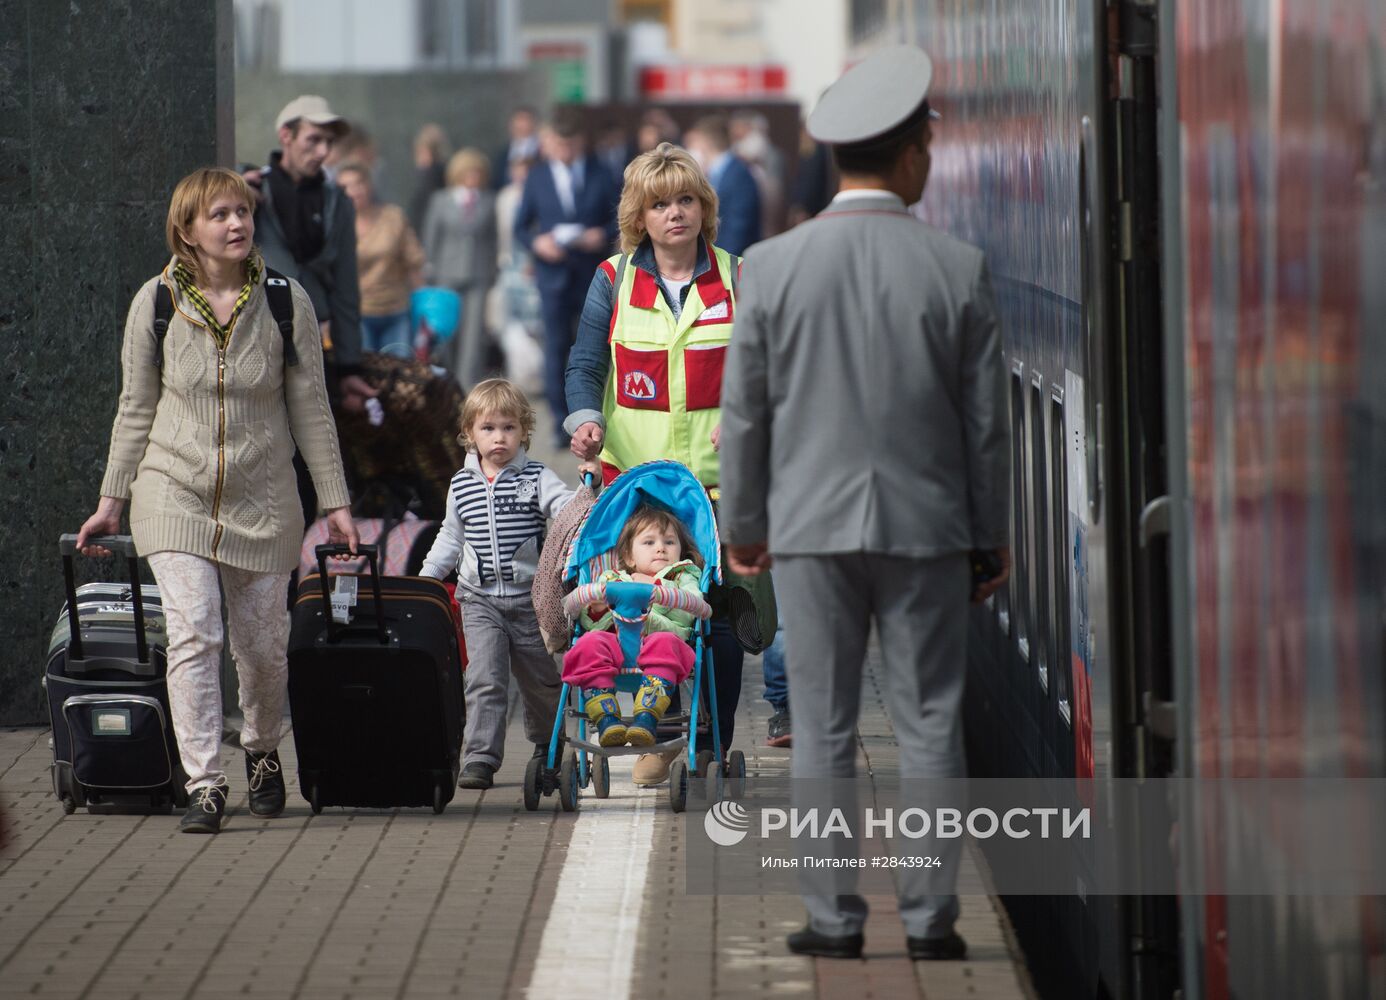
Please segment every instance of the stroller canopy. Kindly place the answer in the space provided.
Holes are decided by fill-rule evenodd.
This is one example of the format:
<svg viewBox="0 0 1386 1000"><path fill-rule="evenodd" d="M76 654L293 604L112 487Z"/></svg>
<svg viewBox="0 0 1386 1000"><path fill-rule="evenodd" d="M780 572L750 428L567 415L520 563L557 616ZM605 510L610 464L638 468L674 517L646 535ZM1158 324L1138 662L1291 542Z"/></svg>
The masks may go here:
<svg viewBox="0 0 1386 1000"><path fill-rule="evenodd" d="M675 461L654 461L637 466L622 474L605 489L592 508L574 540L564 570L564 579L572 579L593 559L613 550L628 519L639 506L646 504L669 511L686 526L704 561L700 585L705 593L710 583L721 581L719 536L711 503L704 488L687 467Z"/></svg>

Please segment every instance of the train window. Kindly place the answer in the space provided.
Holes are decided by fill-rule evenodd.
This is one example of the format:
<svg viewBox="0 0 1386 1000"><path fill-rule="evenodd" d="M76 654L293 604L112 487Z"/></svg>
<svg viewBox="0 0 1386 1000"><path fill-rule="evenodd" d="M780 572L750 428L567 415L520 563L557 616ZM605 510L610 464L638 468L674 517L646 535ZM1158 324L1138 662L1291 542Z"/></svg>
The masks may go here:
<svg viewBox="0 0 1386 1000"><path fill-rule="evenodd" d="M1049 470L1051 518L1052 585L1050 603L1052 611L1051 631L1052 643L1050 662L1053 667L1059 714L1071 725L1069 623L1069 571L1072 561L1072 553L1067 534L1068 521L1064 411L1063 394L1057 389L1053 389L1050 402Z"/></svg>
<svg viewBox="0 0 1386 1000"><path fill-rule="evenodd" d="M1025 401L1022 378L1023 365L1016 363L1013 368L1011 381L1012 459L1012 513L1011 534L1012 568L1008 590L1014 633L1020 655L1028 661L1029 650L1026 591L1027 545L1027 505L1025 449L1026 441Z"/></svg>
<svg viewBox="0 0 1386 1000"><path fill-rule="evenodd" d="M1031 662L1035 664L1040 684L1045 691L1049 691L1049 648L1046 634L1050 622L1049 595L1051 584L1049 549L1049 500L1047 486L1048 464L1045 457L1048 450L1045 429L1043 397L1044 384L1042 375L1034 373L1031 389L1028 480L1031 494L1029 563L1031 600L1030 607Z"/></svg>

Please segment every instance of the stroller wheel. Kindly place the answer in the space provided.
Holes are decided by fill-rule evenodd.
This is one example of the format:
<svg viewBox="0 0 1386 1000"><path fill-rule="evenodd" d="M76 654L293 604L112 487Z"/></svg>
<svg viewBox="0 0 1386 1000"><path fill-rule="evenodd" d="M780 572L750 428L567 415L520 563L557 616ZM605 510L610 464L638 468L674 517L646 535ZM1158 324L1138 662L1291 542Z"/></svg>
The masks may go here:
<svg viewBox="0 0 1386 1000"><path fill-rule="evenodd" d="M674 762L670 769L669 780L669 793L671 809L676 813L682 813L686 807L689 783L688 769L684 760L680 758Z"/></svg>
<svg viewBox="0 0 1386 1000"><path fill-rule="evenodd" d="M560 767L558 788L561 806L564 812L572 812L576 810L580 792L577 755L575 750L569 749L565 755Z"/></svg>
<svg viewBox="0 0 1386 1000"><path fill-rule="evenodd" d="M527 764L523 788L523 799L525 807L528 811L536 811L540 805L542 772L544 762L543 758L532 757Z"/></svg>
<svg viewBox="0 0 1386 1000"><path fill-rule="evenodd" d="M746 763L744 753L739 750L733 750L729 756L726 767L727 779L726 797L731 800L739 800L743 798L745 793Z"/></svg>
<svg viewBox="0 0 1386 1000"><path fill-rule="evenodd" d="M710 775L715 758L712 750L706 748L698 752L696 760L697 770L697 775L704 777Z"/></svg>
<svg viewBox="0 0 1386 1000"><path fill-rule="evenodd" d="M599 799L605 799L609 796L610 788L610 780L608 759L603 756L594 756L591 761L590 768L592 786L595 797Z"/></svg>

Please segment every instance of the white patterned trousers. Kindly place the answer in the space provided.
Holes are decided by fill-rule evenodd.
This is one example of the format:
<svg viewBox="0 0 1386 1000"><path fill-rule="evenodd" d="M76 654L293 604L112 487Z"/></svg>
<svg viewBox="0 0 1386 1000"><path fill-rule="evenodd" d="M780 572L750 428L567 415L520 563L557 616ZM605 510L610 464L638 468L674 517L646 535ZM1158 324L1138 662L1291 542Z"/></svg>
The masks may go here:
<svg viewBox="0 0 1386 1000"><path fill-rule="evenodd" d="M287 645L291 618L285 604L289 574L256 573L219 564L184 552L158 552L147 557L161 594L168 636L168 689L174 729L184 768L188 775L187 790L226 782L219 758L223 720L220 674L223 633L220 591L225 590L231 650L239 678L240 705L245 721L241 742L245 749L263 753L277 748L287 690Z"/></svg>

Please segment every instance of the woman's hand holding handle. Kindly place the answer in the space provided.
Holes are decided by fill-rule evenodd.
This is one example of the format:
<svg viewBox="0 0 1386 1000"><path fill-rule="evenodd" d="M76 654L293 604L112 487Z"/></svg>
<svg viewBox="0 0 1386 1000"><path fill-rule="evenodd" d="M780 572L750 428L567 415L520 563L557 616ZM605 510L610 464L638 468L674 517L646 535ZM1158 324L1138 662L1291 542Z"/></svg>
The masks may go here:
<svg viewBox="0 0 1386 1000"><path fill-rule="evenodd" d="M339 507L327 512L328 544L347 544L350 549L350 555L333 556L334 559L341 560L349 559L356 555L359 542L359 534L349 507Z"/></svg>
<svg viewBox="0 0 1386 1000"><path fill-rule="evenodd" d="M96 511L85 521L79 531L76 547L85 557L105 557L112 554L107 548L88 544L89 538L120 534L120 523L125 501L117 498L101 496Z"/></svg>
<svg viewBox="0 0 1386 1000"><path fill-rule="evenodd" d="M604 438L604 432L601 426L594 421L588 421L578 427L571 438L570 449L578 458L585 460L595 460L600 453Z"/></svg>

